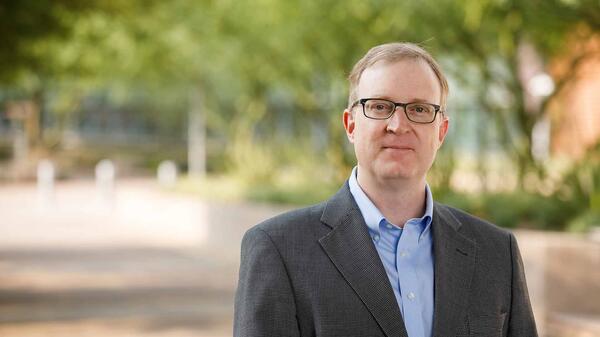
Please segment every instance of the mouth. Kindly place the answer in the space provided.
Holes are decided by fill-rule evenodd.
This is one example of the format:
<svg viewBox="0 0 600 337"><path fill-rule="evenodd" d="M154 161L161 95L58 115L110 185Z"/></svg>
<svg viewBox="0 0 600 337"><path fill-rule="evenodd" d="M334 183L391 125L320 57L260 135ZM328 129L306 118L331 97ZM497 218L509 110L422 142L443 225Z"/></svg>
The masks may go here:
<svg viewBox="0 0 600 337"><path fill-rule="evenodd" d="M414 151L414 148L407 146L397 146L393 145L391 146L383 146L382 148L385 150L405 151Z"/></svg>

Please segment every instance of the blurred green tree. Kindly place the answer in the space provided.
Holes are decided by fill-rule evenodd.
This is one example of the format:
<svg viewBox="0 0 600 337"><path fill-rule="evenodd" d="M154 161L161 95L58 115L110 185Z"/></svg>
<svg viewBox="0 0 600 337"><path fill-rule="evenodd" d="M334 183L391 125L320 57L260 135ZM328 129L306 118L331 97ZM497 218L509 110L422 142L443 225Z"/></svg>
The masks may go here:
<svg viewBox="0 0 600 337"><path fill-rule="evenodd" d="M498 135L500 144L517 165L519 186L523 187L523 179L527 173L542 173L544 166L533 156L534 128L547 117L547 108L550 102L558 97L565 86L576 78L577 69L585 60L599 56L586 50L572 50L568 45L578 41L589 41L599 36L600 8L595 1L517 1L484 0L480 1L431 1L414 5L411 16L429 23L414 26L417 36L431 36L436 38L432 42L438 50L443 50L443 55L450 56L460 66L450 67L451 76L461 85L474 90L472 103L481 114L485 115L478 133L481 154L479 158L484 161L485 144L489 144L491 136ZM553 79L554 89L544 93L536 93L531 84L531 78L549 71L549 63L558 58L566 59L570 70Z"/></svg>
<svg viewBox="0 0 600 337"><path fill-rule="evenodd" d="M453 81L453 92L469 92L473 101L455 103L449 114L458 121L464 109L478 113L480 162L485 162L483 154L498 143L517 165L521 183L527 172L538 172L543 166L532 157L532 130L543 117L546 107L572 78L573 71L554 79L555 89L550 95L532 99L523 70L532 64L524 56L524 50L532 50L541 73L553 58L571 57L574 68L590 55L564 55L568 39L589 39L598 35L599 10L596 1L530 0L492 0L470 1L431 0L398 2L389 0L345 1L324 0L319 2L263 0L257 1L136 1L90 2L85 6L64 0L57 2L38 2L35 13L54 13L58 34L46 29L43 20L24 20L25 14L7 17L7 27L31 24L37 35L12 36L21 51L9 56L21 62L18 67L52 88L59 98L51 112L62 115L66 125L71 122L79 101L93 90L109 90L112 100L125 103L137 100L141 90L146 103L140 113L160 128L177 133L186 132L187 111L202 111L211 162L223 162L212 168L242 174L261 183L276 180L294 166L306 167L304 176L317 175L336 184L345 179L353 158L340 124L340 115L347 103L346 76L354 62L373 45L393 41L412 41L422 43L440 60ZM445 159L432 175L437 184L449 185L454 163L452 138L444 152ZM26 13L24 6L7 9L1 13ZM5 64L1 67L6 75L16 73ZM190 106L194 101L202 107Z"/></svg>

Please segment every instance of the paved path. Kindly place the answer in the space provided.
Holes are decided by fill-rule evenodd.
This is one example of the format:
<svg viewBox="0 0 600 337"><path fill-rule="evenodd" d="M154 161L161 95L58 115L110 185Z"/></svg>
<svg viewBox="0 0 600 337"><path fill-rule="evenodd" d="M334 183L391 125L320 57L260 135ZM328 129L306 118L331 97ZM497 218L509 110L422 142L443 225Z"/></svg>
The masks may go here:
<svg viewBox="0 0 600 337"><path fill-rule="evenodd" d="M137 337L160 336L230 336L233 299L238 267L240 241L245 230L254 224L286 209L261 205L207 202L189 195L177 194L160 188L151 180L120 180L111 198L100 193L92 181L59 182L52 196L39 193L34 184L0 185L0 337L57 336L127 336ZM540 328L547 337L600 336L600 243L580 236L522 231L517 233L525 265L532 301Z"/></svg>
<svg viewBox="0 0 600 337"><path fill-rule="evenodd" d="M255 205L207 203L191 196L179 195L160 189L150 180L119 181L112 200L100 197L93 182L77 182L59 183L52 198L39 194L35 185L0 185L0 336L230 336L233 300L239 256L239 242L244 231L253 224L284 209Z"/></svg>

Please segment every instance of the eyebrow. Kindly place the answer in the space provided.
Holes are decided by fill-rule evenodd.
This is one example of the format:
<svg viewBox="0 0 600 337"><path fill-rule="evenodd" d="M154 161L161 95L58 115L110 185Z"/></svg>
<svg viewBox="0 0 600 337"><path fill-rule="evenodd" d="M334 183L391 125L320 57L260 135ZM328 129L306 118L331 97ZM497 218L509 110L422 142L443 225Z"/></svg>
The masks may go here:
<svg viewBox="0 0 600 337"><path fill-rule="evenodd" d="M404 103L421 103L438 104L436 103L432 103L428 100L420 98L415 98L407 102L401 102ZM368 98L375 98L384 99L395 102L392 98L386 95L373 95Z"/></svg>

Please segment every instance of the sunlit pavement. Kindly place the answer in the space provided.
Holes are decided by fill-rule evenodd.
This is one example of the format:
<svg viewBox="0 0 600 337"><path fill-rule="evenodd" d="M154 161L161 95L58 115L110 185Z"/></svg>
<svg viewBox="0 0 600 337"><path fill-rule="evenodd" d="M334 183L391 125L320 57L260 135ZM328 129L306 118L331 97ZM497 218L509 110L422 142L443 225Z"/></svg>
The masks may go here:
<svg viewBox="0 0 600 337"><path fill-rule="evenodd" d="M540 336L555 337L600 337L600 241L587 235L579 234L526 231L518 231L517 236L524 262L530 297L540 332Z"/></svg>
<svg viewBox="0 0 600 337"><path fill-rule="evenodd" d="M243 232L258 221L283 210L267 206L207 203L191 196L184 196L161 189L151 180L118 181L113 197L99 196L93 181L58 183L53 196L40 195L35 185L0 185L0 336L231 336L231 319L239 256L239 245Z"/></svg>
<svg viewBox="0 0 600 337"><path fill-rule="evenodd" d="M190 195L177 194L161 188L152 180L119 180L112 195L100 192L92 181L66 182L56 184L55 193L40 193L34 184L0 186L0 336L215 336L230 336L233 301L239 258L239 244L244 231L254 224L286 209L261 205L215 203L203 201ZM523 256L534 311L543 336L600 337L600 243L582 236L519 230L517 235Z"/></svg>

